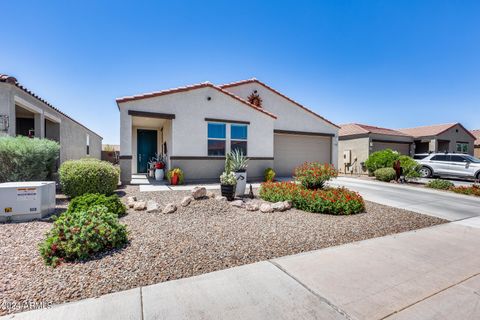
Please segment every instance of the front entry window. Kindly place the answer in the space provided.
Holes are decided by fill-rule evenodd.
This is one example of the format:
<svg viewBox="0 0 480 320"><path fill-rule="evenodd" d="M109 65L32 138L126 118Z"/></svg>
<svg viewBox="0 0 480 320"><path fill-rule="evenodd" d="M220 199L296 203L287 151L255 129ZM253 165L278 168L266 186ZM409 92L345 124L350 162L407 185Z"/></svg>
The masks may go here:
<svg viewBox="0 0 480 320"><path fill-rule="evenodd" d="M226 124L222 123L208 123L208 156L225 156L226 142Z"/></svg>

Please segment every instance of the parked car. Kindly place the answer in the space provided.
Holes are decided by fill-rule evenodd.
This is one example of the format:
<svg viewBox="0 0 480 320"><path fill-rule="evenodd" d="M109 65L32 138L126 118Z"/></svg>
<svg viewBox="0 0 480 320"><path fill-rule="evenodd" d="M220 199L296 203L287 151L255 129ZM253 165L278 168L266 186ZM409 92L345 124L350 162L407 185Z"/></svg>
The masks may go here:
<svg viewBox="0 0 480 320"><path fill-rule="evenodd" d="M452 176L466 178L471 178L480 179L480 160L472 156L464 154L446 153L433 153L420 160L416 160L421 166L420 173L422 177L443 176Z"/></svg>

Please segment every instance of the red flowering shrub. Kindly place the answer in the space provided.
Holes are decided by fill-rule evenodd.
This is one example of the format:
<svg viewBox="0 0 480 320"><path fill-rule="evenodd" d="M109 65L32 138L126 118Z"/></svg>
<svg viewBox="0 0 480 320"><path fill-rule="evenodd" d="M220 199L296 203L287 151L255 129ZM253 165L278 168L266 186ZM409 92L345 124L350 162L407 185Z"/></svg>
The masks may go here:
<svg viewBox="0 0 480 320"><path fill-rule="evenodd" d="M322 189L327 181L334 177L338 177L338 172L333 165L329 164L323 164L316 162L307 162L300 166L295 169L295 179L301 183L305 188L310 189Z"/></svg>
<svg viewBox="0 0 480 320"><path fill-rule="evenodd" d="M463 194L468 195L480 196L480 185L476 184L475 184L471 186L455 186L450 188L450 190L454 192Z"/></svg>
<svg viewBox="0 0 480 320"><path fill-rule="evenodd" d="M268 182L261 185L260 193L260 197L266 201L275 202L288 200L292 201L293 206L297 209L310 212L340 215L345 215L359 213L365 211L365 205L362 197L357 193L344 188L339 188L311 190L306 189L302 186L292 182Z"/></svg>

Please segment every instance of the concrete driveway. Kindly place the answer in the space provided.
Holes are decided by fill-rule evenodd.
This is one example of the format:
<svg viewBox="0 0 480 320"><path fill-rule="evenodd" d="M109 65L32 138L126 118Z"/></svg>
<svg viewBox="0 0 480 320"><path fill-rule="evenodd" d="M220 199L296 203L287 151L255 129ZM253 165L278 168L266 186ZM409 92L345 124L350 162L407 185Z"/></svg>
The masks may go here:
<svg viewBox="0 0 480 320"><path fill-rule="evenodd" d="M344 177L339 177L328 183L333 186L343 186L360 193L366 200L375 202L386 205L413 211L446 219L450 221L454 221L473 217L480 216L480 198L452 193L450 192L433 190L424 188L366 180Z"/></svg>

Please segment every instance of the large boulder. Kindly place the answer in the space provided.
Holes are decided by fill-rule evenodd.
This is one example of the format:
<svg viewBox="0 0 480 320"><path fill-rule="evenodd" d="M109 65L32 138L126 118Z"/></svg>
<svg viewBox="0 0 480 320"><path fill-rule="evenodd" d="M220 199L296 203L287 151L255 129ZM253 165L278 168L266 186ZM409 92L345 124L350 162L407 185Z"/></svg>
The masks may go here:
<svg viewBox="0 0 480 320"><path fill-rule="evenodd" d="M146 206L146 205L145 201L138 201L134 203L133 209L137 211L140 211L145 210Z"/></svg>
<svg viewBox="0 0 480 320"><path fill-rule="evenodd" d="M194 199L192 196L187 196L183 198L181 202L181 206L185 207L189 205Z"/></svg>
<svg viewBox="0 0 480 320"><path fill-rule="evenodd" d="M253 202L252 203L251 201L246 203L245 208L248 211L258 211L259 209L259 205L257 203Z"/></svg>
<svg viewBox="0 0 480 320"><path fill-rule="evenodd" d="M285 206L286 210L288 210L292 208L292 201L288 200L284 201L283 202Z"/></svg>
<svg viewBox="0 0 480 320"><path fill-rule="evenodd" d="M284 202L276 202L271 205L273 210L276 211L282 212L286 210L287 210L286 206Z"/></svg>
<svg viewBox="0 0 480 320"><path fill-rule="evenodd" d="M148 200L146 206L146 212L158 212L159 210L159 208L158 203L152 200Z"/></svg>
<svg viewBox="0 0 480 320"><path fill-rule="evenodd" d="M244 207L244 204L242 200L235 200L229 203L231 204L231 205L235 207L242 208Z"/></svg>
<svg viewBox="0 0 480 320"><path fill-rule="evenodd" d="M260 211L265 213L269 213L274 211L274 210L270 204L264 203L260 206Z"/></svg>
<svg viewBox="0 0 480 320"><path fill-rule="evenodd" d="M131 196L127 198L127 207L132 208L133 208L135 203L137 200L138 199L134 196Z"/></svg>
<svg viewBox="0 0 480 320"><path fill-rule="evenodd" d="M207 191L205 187L195 187L192 191L192 196L195 200L200 199L206 197L207 193Z"/></svg>
<svg viewBox="0 0 480 320"><path fill-rule="evenodd" d="M166 214L174 213L177 209L176 205L172 203L168 203L170 204L167 204L163 210L163 213Z"/></svg>

